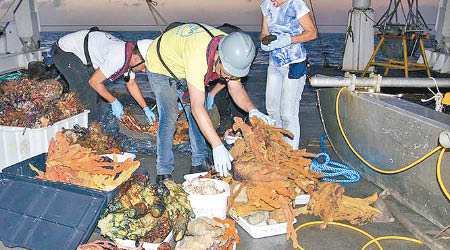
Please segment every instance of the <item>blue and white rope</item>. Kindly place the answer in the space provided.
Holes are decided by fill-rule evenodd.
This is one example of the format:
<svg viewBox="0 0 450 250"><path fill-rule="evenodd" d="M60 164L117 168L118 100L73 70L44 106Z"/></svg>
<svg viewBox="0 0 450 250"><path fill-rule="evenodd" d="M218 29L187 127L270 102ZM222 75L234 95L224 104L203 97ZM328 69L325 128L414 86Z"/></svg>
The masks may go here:
<svg viewBox="0 0 450 250"><path fill-rule="evenodd" d="M359 181L361 177L359 172L351 168L345 164L337 161L331 160L327 150L324 145L324 141L327 135L323 135L320 140L320 147L323 152L319 153L317 157L313 159L310 165L310 169L313 171L318 172L323 174L321 181L335 182L340 183L355 183ZM336 178L341 176L344 178Z"/></svg>
<svg viewBox="0 0 450 250"><path fill-rule="evenodd" d="M0 82L5 81L12 81L17 79L21 77L22 77L23 74L20 72L13 72L11 73L7 73L0 75Z"/></svg>

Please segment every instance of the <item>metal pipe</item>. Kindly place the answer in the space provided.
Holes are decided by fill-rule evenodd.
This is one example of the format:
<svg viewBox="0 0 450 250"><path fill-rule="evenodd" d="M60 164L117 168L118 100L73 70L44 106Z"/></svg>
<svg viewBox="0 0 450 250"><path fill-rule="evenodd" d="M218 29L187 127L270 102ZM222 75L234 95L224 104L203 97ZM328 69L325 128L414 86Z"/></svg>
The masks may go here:
<svg viewBox="0 0 450 250"><path fill-rule="evenodd" d="M442 78L435 78L436 83L430 78L407 78L379 77L337 77L318 75L312 77L310 82L312 87L348 87L353 85L356 87L406 87L417 88L432 87L436 87L436 84L440 87L450 87L450 79Z"/></svg>

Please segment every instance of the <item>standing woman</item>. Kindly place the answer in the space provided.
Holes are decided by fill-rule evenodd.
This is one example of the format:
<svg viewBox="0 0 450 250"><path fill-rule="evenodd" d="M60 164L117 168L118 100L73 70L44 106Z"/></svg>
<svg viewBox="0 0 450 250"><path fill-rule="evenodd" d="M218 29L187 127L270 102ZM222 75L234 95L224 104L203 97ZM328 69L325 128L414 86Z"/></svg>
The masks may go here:
<svg viewBox="0 0 450 250"><path fill-rule="evenodd" d="M301 97L305 83L306 77L306 50L303 43L317 38L317 31L310 15L310 10L303 0L264 0L260 7L263 15L261 32L260 37L261 41L261 49L265 51L270 51L269 63L267 75L266 98L266 108L270 117L276 121L275 125L291 131L294 135L293 139L286 138L286 140L294 149L298 149L300 135L299 108Z"/></svg>

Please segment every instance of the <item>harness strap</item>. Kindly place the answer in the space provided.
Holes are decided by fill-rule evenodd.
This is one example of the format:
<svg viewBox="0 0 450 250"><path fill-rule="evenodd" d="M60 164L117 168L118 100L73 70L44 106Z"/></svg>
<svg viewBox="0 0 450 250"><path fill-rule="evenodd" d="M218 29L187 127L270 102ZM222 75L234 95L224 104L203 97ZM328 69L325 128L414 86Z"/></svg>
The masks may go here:
<svg viewBox="0 0 450 250"><path fill-rule="evenodd" d="M206 27L199 23L194 22L194 24L195 24L201 27L213 38L216 37L210 32L212 31L209 31Z"/></svg>
<svg viewBox="0 0 450 250"><path fill-rule="evenodd" d="M84 53L86 58L87 64L88 67L92 67L92 63L91 58L89 54L88 47L88 43L89 35L90 33L95 31L99 31L99 28L97 27L91 27L86 35L84 39Z"/></svg>
<svg viewBox="0 0 450 250"><path fill-rule="evenodd" d="M160 51L160 46L162 38L165 32L163 33L162 33L158 39L157 44L157 49L156 47L158 57L161 63L164 67L175 80L177 84L177 88L179 84L180 86L181 84L181 83L177 76L175 75L167 65L162 58ZM207 28L202 25L198 23L194 23L201 27L213 38L214 38L214 36ZM180 103L187 118L187 113L182 101L180 97L178 97L178 100ZM187 97L188 93L187 89L183 95L183 98ZM170 86L172 86L172 83L169 81Z"/></svg>
<svg viewBox="0 0 450 250"><path fill-rule="evenodd" d="M160 51L160 46L162 38L165 33L165 32L161 34L162 35L158 38L157 45L157 54L160 61L164 67L174 79L178 82L179 82L179 79L177 77L171 70L167 65L162 58ZM213 39L214 37L214 36L206 27L199 23L192 23L202 27Z"/></svg>
<svg viewBox="0 0 450 250"><path fill-rule="evenodd" d="M179 82L179 79L177 77L171 70L167 65L162 58L160 51L160 46L162 38L162 37L164 33L158 38L157 45L157 54L160 61L164 67L174 79L178 82ZM170 84L171 86L171 83Z"/></svg>

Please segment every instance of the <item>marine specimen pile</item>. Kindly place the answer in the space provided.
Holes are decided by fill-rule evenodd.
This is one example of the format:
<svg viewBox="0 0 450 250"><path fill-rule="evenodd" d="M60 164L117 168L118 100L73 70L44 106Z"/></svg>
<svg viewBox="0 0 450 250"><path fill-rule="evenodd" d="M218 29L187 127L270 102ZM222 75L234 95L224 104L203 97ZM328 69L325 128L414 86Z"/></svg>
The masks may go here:
<svg viewBox="0 0 450 250"><path fill-rule="evenodd" d="M69 183L81 186L97 189L104 191L111 191L130 178L131 174L140 166L140 162L128 159L124 162L110 162L95 153L90 149L77 144L70 145L66 138L61 132L57 132L56 137L56 141L51 139L48 152L45 171L41 171L30 164L30 168L38 174L36 178Z"/></svg>
<svg viewBox="0 0 450 250"><path fill-rule="evenodd" d="M238 181L233 181L230 186L232 192L229 204L232 209L233 216L244 216L251 212L258 211L271 211L277 220L287 222L287 238L291 238L296 245L297 238L292 225L295 217L293 203L297 195L303 192L312 193L316 184L318 184L321 174L311 171L309 167L311 160L307 158L317 156L302 150L293 150L291 146L283 140L285 136L293 136L289 131L269 125L256 118L250 118L251 126L245 124L241 118L236 118L232 129L242 131L243 139L238 139L230 152L235 159L233 167L233 179Z"/></svg>
<svg viewBox="0 0 450 250"><path fill-rule="evenodd" d="M22 78L14 81L0 83L0 118L0 125L31 128L39 128L46 127L53 124L58 121L71 117L84 111L85 107L74 92L62 94L63 89L62 85L59 81L52 79L48 79L40 81L34 79Z"/></svg>
<svg viewBox="0 0 450 250"><path fill-rule="evenodd" d="M289 131L269 125L256 118L250 118L251 126L247 125L239 118L235 118L234 131L241 130L243 138L236 141L231 151L234 158L233 179L230 184L231 194L229 202L230 214L234 217L244 217L250 224L257 224L264 221L268 224L287 222L287 238L292 238L294 249L297 244L297 235L294 231L293 222L295 217L301 214L313 214L325 221L323 228L327 222L338 220L346 220L353 224L361 224L372 222L381 212L377 209L369 206L377 200L376 194L364 199L350 197L343 195L344 189L340 184L320 182L321 174L311 171L309 167L311 160L307 158L315 157L315 154L309 153L304 150L293 150L291 146L283 140L285 136L291 137L292 135ZM302 192L312 195L308 205L302 208L295 208L295 197Z"/></svg>
<svg viewBox="0 0 450 250"><path fill-rule="evenodd" d="M148 133L156 135L158 130L159 125L159 121L154 121L154 125L142 125L139 121L129 109L124 109L124 113L120 120L121 125L132 131L137 132L144 133ZM174 145L178 145L186 142L188 135L188 131L189 125L187 120L177 120L177 128L176 132L174 136Z"/></svg>
<svg viewBox="0 0 450 250"><path fill-rule="evenodd" d="M157 185L152 184L147 175L138 174L120 186L118 194L115 197L107 206L98 225L101 230L101 234L112 239L123 239L134 240L138 242L161 243L172 230L175 242L181 240L185 234L188 222L194 215L186 194L183 189L182 185L174 183L173 181L166 181Z"/></svg>
<svg viewBox="0 0 450 250"><path fill-rule="evenodd" d="M235 226L235 222L229 219L222 220L217 218L212 219L205 217L199 217L194 220L189 222L187 230L187 235L184 242L181 246L177 246L175 250L202 250L206 249L211 250L232 250L234 244L239 244L240 239Z"/></svg>
<svg viewBox="0 0 450 250"><path fill-rule="evenodd" d="M366 198L355 198L344 195L345 188L340 184L328 182L324 182L319 184L316 191L312 193L311 198L308 205L296 210L296 214L313 214L320 217L324 222L321 226L321 228L325 228L328 222L337 221L348 221L352 224L366 224L374 221L377 216L383 214L379 209L369 206L378 200L377 192Z"/></svg>
<svg viewBox="0 0 450 250"><path fill-rule="evenodd" d="M73 129L63 129L63 133L67 141L71 144L79 144L83 147L91 149L98 154L104 154L115 153L120 154L121 150L119 144L113 136L108 135L102 131L102 126L97 122L91 122L88 128L84 128L78 125L74 125Z"/></svg>

